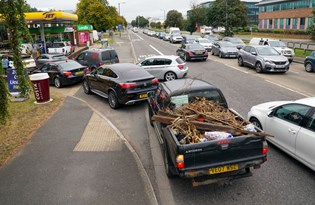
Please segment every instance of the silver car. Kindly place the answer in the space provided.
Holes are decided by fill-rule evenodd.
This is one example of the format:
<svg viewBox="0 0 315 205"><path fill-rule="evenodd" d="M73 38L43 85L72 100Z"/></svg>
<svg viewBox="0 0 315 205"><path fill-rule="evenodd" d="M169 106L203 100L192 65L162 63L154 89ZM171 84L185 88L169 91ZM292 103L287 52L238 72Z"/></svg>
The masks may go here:
<svg viewBox="0 0 315 205"><path fill-rule="evenodd" d="M226 57L232 58L236 58L238 54L238 49L232 43L225 41L216 41L218 42L214 42L211 50L211 54L213 55L217 55L221 58Z"/></svg>
<svg viewBox="0 0 315 205"><path fill-rule="evenodd" d="M277 101L269 102L253 106L248 114L249 121L265 132L275 136L273 137L268 137L267 140L293 157L315 171L315 151L314 147L315 143L315 96L294 101Z"/></svg>
<svg viewBox="0 0 315 205"><path fill-rule="evenodd" d="M187 75L188 71L188 67L184 61L178 56L170 55L171 56L162 55L158 56L155 56L149 57L137 64L158 79L161 79L167 81L174 80L178 78L183 78Z"/></svg>
<svg viewBox="0 0 315 205"><path fill-rule="evenodd" d="M289 62L287 58L279 53L278 51L273 48L268 46L253 45L251 46L246 46L242 49L240 49L238 56L238 62L239 66L242 66L247 65L255 68L257 73L266 72L280 72L284 73L288 71L289 69Z"/></svg>

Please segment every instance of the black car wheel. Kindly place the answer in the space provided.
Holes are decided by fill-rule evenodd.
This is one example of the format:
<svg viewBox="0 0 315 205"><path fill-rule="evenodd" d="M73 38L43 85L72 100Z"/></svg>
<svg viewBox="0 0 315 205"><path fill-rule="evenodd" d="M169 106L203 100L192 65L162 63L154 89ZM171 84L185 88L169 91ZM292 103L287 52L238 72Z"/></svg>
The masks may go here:
<svg viewBox="0 0 315 205"><path fill-rule="evenodd" d="M243 66L244 66L243 60L241 56L239 56L238 59L238 65L242 67Z"/></svg>
<svg viewBox="0 0 315 205"><path fill-rule="evenodd" d="M312 72L313 71L312 64L310 63L306 63L305 67L305 71L308 72Z"/></svg>
<svg viewBox="0 0 315 205"><path fill-rule="evenodd" d="M187 61L188 61L189 58L188 58L187 54L184 54L184 60Z"/></svg>
<svg viewBox="0 0 315 205"><path fill-rule="evenodd" d="M173 72L167 72L164 77L165 81L169 81L174 80L177 78L176 74Z"/></svg>
<svg viewBox="0 0 315 205"><path fill-rule="evenodd" d="M173 178L177 176L174 173L174 166L173 166L170 164L171 160L168 153L166 145L164 145L163 148L163 153L164 163L166 174L168 177L169 178Z"/></svg>
<svg viewBox="0 0 315 205"><path fill-rule="evenodd" d="M259 62L257 62L255 66L256 71L257 73L261 73L262 71L262 64Z"/></svg>
<svg viewBox="0 0 315 205"><path fill-rule="evenodd" d="M84 93L89 94L91 93L90 87L86 79L85 81L84 79L83 84Z"/></svg>
<svg viewBox="0 0 315 205"><path fill-rule="evenodd" d="M260 129L263 130L262 126L260 122L257 118L253 117L252 118L251 117L249 121L254 125Z"/></svg>
<svg viewBox="0 0 315 205"><path fill-rule="evenodd" d="M54 86L57 88L61 88L62 86L62 85L60 81L59 77L55 77L54 80Z"/></svg>
<svg viewBox="0 0 315 205"><path fill-rule="evenodd" d="M116 109L120 106L116 95L113 91L110 91L108 96L108 100L109 104L112 109Z"/></svg>

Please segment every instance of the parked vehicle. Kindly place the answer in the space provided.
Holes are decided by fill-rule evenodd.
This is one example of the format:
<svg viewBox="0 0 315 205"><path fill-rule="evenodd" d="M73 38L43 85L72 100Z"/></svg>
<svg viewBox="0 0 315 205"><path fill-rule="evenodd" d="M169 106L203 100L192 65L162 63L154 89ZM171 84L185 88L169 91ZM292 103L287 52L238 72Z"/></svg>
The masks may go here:
<svg viewBox="0 0 315 205"><path fill-rule="evenodd" d="M51 47L48 47L48 53L60 53L65 55L69 55L71 52L71 46L65 42L55 42L53 43L52 43Z"/></svg>
<svg viewBox="0 0 315 205"><path fill-rule="evenodd" d="M177 34L171 34L170 38L169 39L170 43L174 43L172 44L177 43L178 43L182 42L183 38L181 35L176 33Z"/></svg>
<svg viewBox="0 0 315 205"><path fill-rule="evenodd" d="M163 39L166 34L165 32L160 32L158 37L159 39Z"/></svg>
<svg viewBox="0 0 315 205"><path fill-rule="evenodd" d="M163 38L164 41L169 41L170 40L170 36L172 35L166 34L165 35Z"/></svg>
<svg viewBox="0 0 315 205"><path fill-rule="evenodd" d="M148 92L156 90L158 84L158 80L152 75L137 65L129 63L120 63L118 64L104 65L89 73L85 75L83 83L84 92L88 94L92 92L105 98L108 98L109 106L113 109L117 109L121 104L129 105L139 101L147 100L148 96Z"/></svg>
<svg viewBox="0 0 315 205"><path fill-rule="evenodd" d="M23 65L26 71L29 73L34 70L36 69L36 65L35 61L32 57L32 56L24 54L21 55ZM16 67L14 65L14 60L13 55L12 53L4 52L2 53L0 53L0 58L1 60L3 55L7 55L8 56L9 64L9 68L12 68Z"/></svg>
<svg viewBox="0 0 315 205"><path fill-rule="evenodd" d="M209 35L213 34L212 29L212 27L203 25L203 26L200 27L200 33L205 34L211 34Z"/></svg>
<svg viewBox="0 0 315 205"><path fill-rule="evenodd" d="M207 38L209 40L213 43L217 41L219 41L218 37L213 35L205 35L204 38Z"/></svg>
<svg viewBox="0 0 315 205"><path fill-rule="evenodd" d="M210 52L213 45L213 43L209 40L205 38L199 38L195 41L204 47L208 52Z"/></svg>
<svg viewBox="0 0 315 205"><path fill-rule="evenodd" d="M179 78L183 78L187 75L188 71L188 67L186 64L180 57L176 56L171 56L161 55L159 56L155 56L149 57L137 64L156 78L159 79L167 81L174 80Z"/></svg>
<svg viewBox="0 0 315 205"><path fill-rule="evenodd" d="M156 32L154 31L148 31L148 35L152 37L156 35Z"/></svg>
<svg viewBox="0 0 315 205"><path fill-rule="evenodd" d="M283 42L275 39L271 39L257 38L252 38L249 44L250 45L261 45L273 47L275 49L281 54L286 57L287 57L290 63L292 62L295 55L294 51L286 46Z"/></svg>
<svg viewBox="0 0 315 205"><path fill-rule="evenodd" d="M206 61L208 57L208 52L202 45L198 44L182 44L180 48L178 50L177 48L176 54L182 58L186 61L191 60L202 59L200 60Z"/></svg>
<svg viewBox="0 0 315 205"><path fill-rule="evenodd" d="M91 49L83 51L79 54L75 60L81 64L86 66L93 70L100 66L104 64L108 64L119 63L119 59L115 49L111 48L107 48L109 49Z"/></svg>
<svg viewBox="0 0 315 205"><path fill-rule="evenodd" d="M222 109L228 109L228 105L224 96L220 89L202 80L185 78L174 81L160 83L157 91L148 98L148 108L150 123L155 129L156 135L160 144L164 159L164 163L167 176L170 178L178 176L182 178L193 178L195 182L201 182L205 184L244 177L252 176L251 169L256 169L267 160L268 147L264 136L260 136L252 134L243 135L226 139L219 139L202 142L197 142L193 144L183 144L177 137L184 138L185 135L172 129L172 127L154 120L152 117L167 108L172 109L181 108L182 103L186 104L201 97L205 97L207 100L215 102L222 106ZM228 110L234 114L236 118L244 119L231 109Z"/></svg>
<svg viewBox="0 0 315 205"><path fill-rule="evenodd" d="M216 41L218 42L214 42L212 47L211 52L212 55L216 55L220 57L221 58L229 57L230 58L236 58L238 54L238 50L232 43L225 41Z"/></svg>
<svg viewBox="0 0 315 205"><path fill-rule="evenodd" d="M181 33L179 28L177 27L170 27L169 32L170 35L175 34L179 34L180 36Z"/></svg>
<svg viewBox="0 0 315 205"><path fill-rule="evenodd" d="M310 72L315 72L315 51L313 51L312 53L305 58L304 63L305 71Z"/></svg>
<svg viewBox="0 0 315 205"><path fill-rule="evenodd" d="M66 56L62 54L42 54L35 59L36 67L39 68L44 64L49 62L53 62L62 60L66 60Z"/></svg>
<svg viewBox="0 0 315 205"><path fill-rule="evenodd" d="M55 87L60 88L66 85L76 84L74 83L82 82L84 75L90 71L86 66L84 66L73 60L65 60L67 61L61 60L63 61L49 62L47 63L42 65L39 69L34 70L32 73L48 73L49 77L49 84L53 84Z"/></svg>
<svg viewBox="0 0 315 205"><path fill-rule="evenodd" d="M246 45L242 40L242 39L234 37L225 37L221 40L224 41L231 42L232 44L236 46L236 48L240 49L244 47Z"/></svg>
<svg viewBox="0 0 315 205"><path fill-rule="evenodd" d="M247 65L251 67L254 67L257 73L266 72L280 72L284 73L288 71L289 69L289 62L287 58L283 56L274 49L275 48L263 46L258 45L258 46L252 45L254 46L246 46L242 49L239 50L238 58L238 62L239 66Z"/></svg>
<svg viewBox="0 0 315 205"><path fill-rule="evenodd" d="M182 35L183 41L182 39L182 44L188 44L197 43L197 39L201 38L201 36L197 35L192 35L184 34L186 35Z"/></svg>
<svg viewBox="0 0 315 205"><path fill-rule="evenodd" d="M315 140L315 96L294 101L279 101L269 102L253 106L248 114L248 119L258 127L266 132L267 132L275 136L267 138L267 140L294 158L315 171L315 152L314 148Z"/></svg>

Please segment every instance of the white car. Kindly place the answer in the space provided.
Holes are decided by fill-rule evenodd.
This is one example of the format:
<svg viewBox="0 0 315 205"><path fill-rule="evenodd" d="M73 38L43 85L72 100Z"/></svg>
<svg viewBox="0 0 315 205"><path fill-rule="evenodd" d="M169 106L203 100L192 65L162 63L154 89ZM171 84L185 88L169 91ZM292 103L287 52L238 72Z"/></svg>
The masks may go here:
<svg viewBox="0 0 315 205"><path fill-rule="evenodd" d="M66 42L54 42L51 47L48 48L48 53L58 53L66 55L69 55L71 52L71 45L70 45Z"/></svg>
<svg viewBox="0 0 315 205"><path fill-rule="evenodd" d="M149 57L137 64L158 79L164 80L167 81L174 80L179 78L183 78L187 75L188 71L188 67L184 61L178 56L172 55L169 56L165 55L161 55L159 56L155 56Z"/></svg>
<svg viewBox="0 0 315 205"><path fill-rule="evenodd" d="M209 39L205 38L200 38L196 40L196 42L203 46L207 51L211 51L213 44Z"/></svg>
<svg viewBox="0 0 315 205"><path fill-rule="evenodd" d="M253 106L248 114L249 121L265 132L275 136L273 137L268 137L267 140L287 153L310 168L315 171L315 96L294 101L279 101L269 102Z"/></svg>

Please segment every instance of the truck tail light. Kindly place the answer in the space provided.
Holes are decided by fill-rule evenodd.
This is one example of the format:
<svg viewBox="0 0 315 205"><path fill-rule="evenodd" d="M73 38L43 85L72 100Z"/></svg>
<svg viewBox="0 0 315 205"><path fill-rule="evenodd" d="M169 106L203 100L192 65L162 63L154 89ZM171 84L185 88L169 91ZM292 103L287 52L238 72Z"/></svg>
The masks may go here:
<svg viewBox="0 0 315 205"><path fill-rule="evenodd" d="M176 158L176 164L177 168L181 169L185 167L184 164L184 155L178 155Z"/></svg>
<svg viewBox="0 0 315 205"><path fill-rule="evenodd" d="M265 154L263 155L267 154L268 150L268 146L266 141L262 143L264 144L263 145L262 154Z"/></svg>

